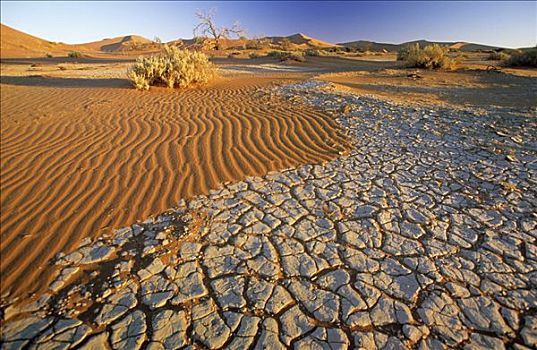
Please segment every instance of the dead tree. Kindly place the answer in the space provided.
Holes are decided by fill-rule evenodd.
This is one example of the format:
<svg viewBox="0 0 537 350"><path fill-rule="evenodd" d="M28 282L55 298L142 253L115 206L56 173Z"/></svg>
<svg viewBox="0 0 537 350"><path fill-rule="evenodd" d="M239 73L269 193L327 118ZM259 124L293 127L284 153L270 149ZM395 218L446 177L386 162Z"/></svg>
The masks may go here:
<svg viewBox="0 0 537 350"><path fill-rule="evenodd" d="M244 33L244 31L240 26L239 22L235 22L232 27L218 27L215 23L214 19L216 11L212 10L208 12L203 11L197 12L196 15L200 22L194 29L194 36L203 36L211 38L214 42L214 48L219 51L221 47L221 39L228 39L233 36L237 36L238 37Z"/></svg>

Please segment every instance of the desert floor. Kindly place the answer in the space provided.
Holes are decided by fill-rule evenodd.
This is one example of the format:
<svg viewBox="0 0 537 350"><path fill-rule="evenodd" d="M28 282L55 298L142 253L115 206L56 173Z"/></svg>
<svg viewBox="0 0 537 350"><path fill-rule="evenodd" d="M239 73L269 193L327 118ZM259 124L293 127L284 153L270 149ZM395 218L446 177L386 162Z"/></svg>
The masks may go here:
<svg viewBox="0 0 537 350"><path fill-rule="evenodd" d="M452 73L402 69L396 62L309 56L307 63L281 63L271 59L216 59L220 77L209 85L180 91L156 87L145 93L132 89L124 76L129 62L119 59L93 59L80 62L39 59L3 59L1 67L1 251L2 337L7 349L34 344L95 348L162 348L196 346L204 348L291 347L347 348L420 347L530 348L537 345L537 190L537 71L529 69L490 70L478 61Z"/></svg>

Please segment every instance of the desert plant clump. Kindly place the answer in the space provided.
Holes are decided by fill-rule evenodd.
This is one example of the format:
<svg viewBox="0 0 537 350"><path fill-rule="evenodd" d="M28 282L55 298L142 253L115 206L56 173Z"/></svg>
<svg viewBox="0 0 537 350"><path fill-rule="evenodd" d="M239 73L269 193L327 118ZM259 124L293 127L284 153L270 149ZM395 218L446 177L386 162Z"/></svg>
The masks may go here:
<svg viewBox="0 0 537 350"><path fill-rule="evenodd" d="M68 57L71 58L81 58L83 56L81 52L77 51L72 51L68 53Z"/></svg>
<svg viewBox="0 0 537 350"><path fill-rule="evenodd" d="M501 61L509 59L511 55L510 56L507 52L501 51L493 51L495 52L491 52L488 57L488 60L501 60Z"/></svg>
<svg viewBox="0 0 537 350"><path fill-rule="evenodd" d="M323 52L321 50L315 49L307 49L305 52L305 54L306 56L315 57L323 56Z"/></svg>
<svg viewBox="0 0 537 350"><path fill-rule="evenodd" d="M47 58L53 58L53 55L50 53L46 53L45 56Z"/></svg>
<svg viewBox="0 0 537 350"><path fill-rule="evenodd" d="M397 57L397 61L405 61L408 59L410 52L410 46L407 45L407 46L402 47L398 52Z"/></svg>
<svg viewBox="0 0 537 350"><path fill-rule="evenodd" d="M291 49L292 47L292 42L287 38L283 38L280 42L279 44L281 49L285 51L287 51Z"/></svg>
<svg viewBox="0 0 537 350"><path fill-rule="evenodd" d="M139 57L134 65L128 69L127 75L136 89L144 90L148 90L150 86L162 84L170 88L179 87L186 87L192 84L208 82L215 74L215 69L213 65L205 54L200 52L180 49L176 47L165 46L161 53L147 57Z"/></svg>
<svg viewBox="0 0 537 350"><path fill-rule="evenodd" d="M255 52L253 52L249 54L249 58L251 59L255 59L258 58L263 57L263 56Z"/></svg>
<svg viewBox="0 0 537 350"><path fill-rule="evenodd" d="M275 50L268 53L268 56L272 57L276 57L281 61L290 61L305 62L305 56L304 52L300 51L287 51Z"/></svg>
<svg viewBox="0 0 537 350"><path fill-rule="evenodd" d="M435 44L429 45L422 48L418 44L414 44L400 50L397 57L397 60L404 61L407 67L417 68L436 69L442 68L445 69L452 69L456 62L448 56L449 48L440 46L441 45Z"/></svg>
<svg viewBox="0 0 537 350"><path fill-rule="evenodd" d="M248 41L245 46L246 49L251 49L256 50L270 48L271 40L267 38L255 38Z"/></svg>
<svg viewBox="0 0 537 350"><path fill-rule="evenodd" d="M537 67L537 48L515 53L510 56L510 58L505 61L505 66L518 66Z"/></svg>

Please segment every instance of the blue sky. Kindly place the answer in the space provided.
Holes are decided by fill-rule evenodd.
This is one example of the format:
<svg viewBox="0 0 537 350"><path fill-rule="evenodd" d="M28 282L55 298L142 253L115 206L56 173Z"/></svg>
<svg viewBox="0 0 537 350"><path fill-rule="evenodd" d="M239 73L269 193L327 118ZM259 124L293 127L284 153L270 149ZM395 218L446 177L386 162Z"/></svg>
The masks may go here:
<svg viewBox="0 0 537 350"><path fill-rule="evenodd" d="M319 39L334 42L361 40L396 43L419 39L439 41L466 41L508 47L524 47L537 45L537 1L522 2L478 1L470 2L402 1L380 2L301 1L261 2L248 1L230 2L70 2L66 1L50 2L19 2L1 1L1 22L17 29L48 40L70 43L80 43L99 40L108 37L136 34L152 39L158 35L163 41L192 37L192 30L196 23L195 12L201 10L217 9L217 23L229 25L238 20L250 35L286 35L301 32Z"/></svg>

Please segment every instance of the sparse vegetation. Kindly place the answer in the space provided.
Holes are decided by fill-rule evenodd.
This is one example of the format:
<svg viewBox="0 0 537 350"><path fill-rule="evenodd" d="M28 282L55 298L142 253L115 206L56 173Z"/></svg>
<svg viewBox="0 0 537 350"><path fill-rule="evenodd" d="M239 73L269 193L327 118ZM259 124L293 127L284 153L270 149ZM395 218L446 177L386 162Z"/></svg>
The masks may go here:
<svg viewBox="0 0 537 350"><path fill-rule="evenodd" d="M305 51L305 55L307 56L314 57L323 56L323 52L321 50L315 49L308 49Z"/></svg>
<svg viewBox="0 0 537 350"><path fill-rule="evenodd" d="M291 60L299 62L305 62L305 56L304 52L300 51L287 51L275 50L268 53L268 56L272 57L276 57L282 61L289 61Z"/></svg>
<svg viewBox="0 0 537 350"><path fill-rule="evenodd" d="M162 84L170 88L179 87L185 87L197 83L204 83L210 80L215 74L215 70L213 65L205 54L196 51L184 50L174 47L165 46L160 54L147 57L139 57L134 65L128 69L127 75L136 89L144 90L148 90L150 86Z"/></svg>
<svg viewBox="0 0 537 350"><path fill-rule="evenodd" d="M246 49L252 49L257 50L261 49L270 48L271 40L266 38L259 39L261 38L255 38L248 41L245 46Z"/></svg>
<svg viewBox="0 0 537 350"><path fill-rule="evenodd" d="M54 56L50 53L46 53L45 56L47 58L51 58Z"/></svg>
<svg viewBox="0 0 537 350"><path fill-rule="evenodd" d="M287 51L291 49L292 47L292 42L287 38L283 38L280 42L280 48L285 51Z"/></svg>
<svg viewBox="0 0 537 350"><path fill-rule="evenodd" d="M72 51L68 53L68 57L71 58L79 58L83 57L82 53L78 51Z"/></svg>
<svg viewBox="0 0 537 350"><path fill-rule="evenodd" d="M510 58L510 56L507 52L503 51L493 51L495 52L491 52L488 57L488 60L506 60Z"/></svg>
<svg viewBox="0 0 537 350"><path fill-rule="evenodd" d="M510 66L518 66L537 67L537 46L536 48L520 52L515 53L510 56L510 58L505 61L505 65Z"/></svg>
<svg viewBox="0 0 537 350"><path fill-rule="evenodd" d="M305 55L311 57L315 57L334 56L341 52L337 52L335 51L333 52L329 50L317 49L309 48L311 49L306 49L304 52ZM340 53L343 54L347 53L348 52L344 51Z"/></svg>
<svg viewBox="0 0 537 350"><path fill-rule="evenodd" d="M252 59L263 57L263 56L255 52L253 52L249 54L249 58Z"/></svg>
<svg viewBox="0 0 537 350"><path fill-rule="evenodd" d="M437 69L441 68L444 69L450 69L454 67L455 61L448 56L449 48L440 46L441 45L435 44L429 45L422 48L418 44L414 44L400 50L397 57L397 60L404 61L407 66L415 68Z"/></svg>

